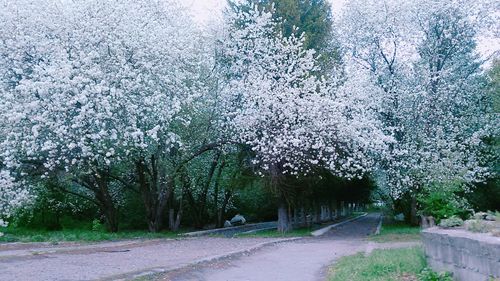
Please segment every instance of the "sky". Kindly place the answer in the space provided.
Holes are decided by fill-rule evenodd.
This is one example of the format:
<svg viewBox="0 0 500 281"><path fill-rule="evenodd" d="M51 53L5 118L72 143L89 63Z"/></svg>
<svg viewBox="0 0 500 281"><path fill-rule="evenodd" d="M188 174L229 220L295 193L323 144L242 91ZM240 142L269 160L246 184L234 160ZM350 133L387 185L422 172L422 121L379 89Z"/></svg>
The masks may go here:
<svg viewBox="0 0 500 281"><path fill-rule="evenodd" d="M221 12L227 0L181 0L185 5L193 11L194 16L198 21L203 22L221 16ZM335 14L339 12L345 0L328 0L332 3L332 7Z"/></svg>
<svg viewBox="0 0 500 281"><path fill-rule="evenodd" d="M222 18L222 11L224 7L227 0L179 0L187 7L191 10L193 15L197 22L201 24L205 23L211 20L216 20ZM490 55L495 52L500 52L500 38L496 37L494 38L490 37L486 38L482 37L484 38L479 38L478 49L482 56L486 58L491 56ZM339 15L345 2L349 0L329 0L332 5L333 15Z"/></svg>

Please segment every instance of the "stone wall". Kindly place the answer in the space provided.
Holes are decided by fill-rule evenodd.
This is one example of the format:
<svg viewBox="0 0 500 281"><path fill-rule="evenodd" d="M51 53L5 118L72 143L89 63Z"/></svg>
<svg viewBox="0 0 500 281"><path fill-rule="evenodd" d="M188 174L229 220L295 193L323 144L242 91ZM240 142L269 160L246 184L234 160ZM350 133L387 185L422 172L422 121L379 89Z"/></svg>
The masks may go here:
<svg viewBox="0 0 500 281"><path fill-rule="evenodd" d="M422 233L425 252L429 266L435 271L441 272L444 271L452 272L455 280L464 281L473 281L500 280L500 237L495 237L489 234L472 233L461 229L441 229L435 227L424 230Z"/></svg>

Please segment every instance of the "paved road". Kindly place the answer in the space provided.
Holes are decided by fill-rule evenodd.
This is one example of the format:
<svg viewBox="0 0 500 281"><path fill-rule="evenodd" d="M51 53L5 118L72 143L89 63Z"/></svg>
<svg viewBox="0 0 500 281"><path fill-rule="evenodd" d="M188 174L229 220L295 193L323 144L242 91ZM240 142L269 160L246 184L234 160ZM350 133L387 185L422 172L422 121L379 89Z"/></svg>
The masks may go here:
<svg viewBox="0 0 500 281"><path fill-rule="evenodd" d="M333 229L320 238L309 238L267 247L249 255L231 260L226 260L206 266L195 267L183 272L171 273L163 277L162 280L183 281L251 281L274 280L293 281L324 280L328 265L341 256L350 255L367 249L369 243L362 239L374 232L379 220L379 214L370 214L361 219L345 224Z"/></svg>
<svg viewBox="0 0 500 281"><path fill-rule="evenodd" d="M265 280L308 281L323 280L328 265L341 256L353 254L360 251L369 251L377 246L362 239L374 231L378 222L378 215L371 214L361 219L343 225L332 230L320 238L309 238L283 242L283 239L265 238L226 238L204 237L177 240L167 239L112 242L93 244L68 244L52 246L48 244L0 244L0 280L113 280L129 280L135 277L156 272L177 269L167 274L156 275L156 279L178 281L261 281ZM190 265L195 261L203 261L222 256L227 257L216 262L205 262L198 265ZM244 254L225 256L241 250L249 250ZM391 246L406 246L403 244L392 244Z"/></svg>

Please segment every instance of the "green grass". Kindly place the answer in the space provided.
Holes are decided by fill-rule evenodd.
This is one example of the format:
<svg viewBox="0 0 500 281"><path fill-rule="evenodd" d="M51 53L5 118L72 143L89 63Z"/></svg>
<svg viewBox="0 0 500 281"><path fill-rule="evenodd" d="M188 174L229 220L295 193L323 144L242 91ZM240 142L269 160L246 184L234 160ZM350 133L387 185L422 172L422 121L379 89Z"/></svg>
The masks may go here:
<svg viewBox="0 0 500 281"><path fill-rule="evenodd" d="M427 266L422 248L418 247L412 248L378 250L374 250L370 255L366 257L362 254L358 254L351 256L344 257L338 260L335 265L330 268L329 277L328 281L343 281L347 280L354 281L383 281L418 280L418 274Z"/></svg>
<svg viewBox="0 0 500 281"><path fill-rule="evenodd" d="M95 231L78 229L74 230L49 231L43 230L35 230L19 228L9 228L1 229L4 235L0 237L0 243L11 242L54 242L52 243L68 241L107 241L129 239L140 239L167 238L177 238L178 233L170 232L151 233L144 231L121 231L117 233L113 233L102 231Z"/></svg>
<svg viewBox="0 0 500 281"><path fill-rule="evenodd" d="M381 234L370 236L369 240L376 242L399 242L416 241L420 241L420 234L421 230L420 227L409 226L405 224L396 223L398 224L383 224L380 233Z"/></svg>
<svg viewBox="0 0 500 281"><path fill-rule="evenodd" d="M292 231L285 233L284 234L274 229L269 230L265 230L251 233L243 234L244 233L235 235L235 237L246 237L244 238L253 237L275 238L278 237L302 237L311 236L311 233L312 229L310 228L300 228L298 229L293 229Z"/></svg>

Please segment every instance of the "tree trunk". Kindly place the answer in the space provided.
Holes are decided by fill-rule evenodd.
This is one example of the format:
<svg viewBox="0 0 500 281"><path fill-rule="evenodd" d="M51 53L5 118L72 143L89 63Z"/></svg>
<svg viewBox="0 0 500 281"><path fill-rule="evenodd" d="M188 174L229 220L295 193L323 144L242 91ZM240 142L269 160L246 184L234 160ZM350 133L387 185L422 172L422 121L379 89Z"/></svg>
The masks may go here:
<svg viewBox="0 0 500 281"><path fill-rule="evenodd" d="M335 219L335 210L333 209L335 209L334 205L335 207L334 201L333 203L331 199L329 202L329 220L332 221Z"/></svg>
<svg viewBox="0 0 500 281"><path fill-rule="evenodd" d="M94 195L104 217L107 228L110 232L118 232L118 211L113 201L111 194L109 193L108 178L107 172L103 171L97 171L96 174L84 179L83 182L86 182L86 186L94 192Z"/></svg>
<svg viewBox="0 0 500 281"><path fill-rule="evenodd" d="M415 225L413 226L419 225L419 222L417 214L417 202L415 194L413 194L411 195L411 199L410 206L411 204L410 213L410 221L411 225Z"/></svg>
<svg viewBox="0 0 500 281"><path fill-rule="evenodd" d="M183 213L183 205L182 200L180 206L180 207L177 213L176 219L172 229L171 230L175 232L177 232L179 230L182 217Z"/></svg>
<svg viewBox="0 0 500 281"><path fill-rule="evenodd" d="M101 192L97 192L95 193L96 199L99 203L99 206L104 217L107 228L110 232L117 232L118 230L118 212L111 199L111 196L104 194Z"/></svg>
<svg viewBox="0 0 500 281"><path fill-rule="evenodd" d="M296 206L293 210L293 222L295 225L299 225L300 223L299 209Z"/></svg>
<svg viewBox="0 0 500 281"><path fill-rule="evenodd" d="M113 205L112 207L107 207L104 213L106 224L109 231L114 233L118 232L118 213L116 209Z"/></svg>
<svg viewBox="0 0 500 281"><path fill-rule="evenodd" d="M227 205L228 205L232 195L232 191L230 190L226 190L224 195L224 199L222 204L219 210L218 211L217 218L217 222L216 227L221 228L219 227L223 227L224 223L224 218L226 213Z"/></svg>
<svg viewBox="0 0 500 281"><path fill-rule="evenodd" d="M171 208L169 211L169 229L174 232L176 232L179 230L180 224L182 218L183 210L183 200L181 199L179 206L179 208L176 215L175 214L175 209Z"/></svg>
<svg viewBox="0 0 500 281"><path fill-rule="evenodd" d="M223 209L224 208L220 208L217 212L217 215L216 228L222 228L224 226L223 219L225 213Z"/></svg>
<svg viewBox="0 0 500 281"><path fill-rule="evenodd" d="M169 230L174 231L175 225L175 210L172 205L169 209L169 215L168 219L169 225Z"/></svg>
<svg viewBox="0 0 500 281"><path fill-rule="evenodd" d="M163 213L164 209L160 211L160 209L156 209L157 212L149 218L148 223L148 228L149 232L155 233L160 231L162 227L163 223L162 224L163 217Z"/></svg>
<svg viewBox="0 0 500 281"><path fill-rule="evenodd" d="M337 216L340 217L338 218L343 217L343 206L342 201L337 201Z"/></svg>
<svg viewBox="0 0 500 281"><path fill-rule="evenodd" d="M301 207L301 217L302 223L300 224L304 227L308 226L307 218L307 214L304 207Z"/></svg>
<svg viewBox="0 0 500 281"><path fill-rule="evenodd" d="M157 232L161 230L166 206L170 197L171 187L173 183L171 178L167 178L165 169L159 170L158 162L155 156L153 154L150 159L150 168L146 163L144 158L136 162L136 172L139 182L139 186L146 212L146 216L149 232Z"/></svg>
<svg viewBox="0 0 500 281"><path fill-rule="evenodd" d="M313 219L314 223L321 223L321 207L316 203L314 203L313 208L314 212L314 216Z"/></svg>
<svg viewBox="0 0 500 281"><path fill-rule="evenodd" d="M217 173L214 184L214 206L213 210L215 210L215 223L217 228L222 226L219 226L220 221L219 216L219 189L222 173L223 170L226 164L225 159L222 159L222 160Z"/></svg>
<svg viewBox="0 0 500 281"><path fill-rule="evenodd" d="M278 209L278 225L277 230L282 233L284 233L288 232L292 230L292 224L289 218L288 210L286 200L283 198L281 198Z"/></svg>
<svg viewBox="0 0 500 281"><path fill-rule="evenodd" d="M195 228L202 229L205 224L207 220L208 215L207 210L207 202L209 190L215 174L219 162L220 156L219 151L214 157L206 178L203 178L203 176L200 176L197 181L202 182L202 189L200 194L195 197L193 193L190 189L187 189L187 198L189 203L191 207L193 218Z"/></svg>
<svg viewBox="0 0 500 281"><path fill-rule="evenodd" d="M181 175L182 188L181 192L181 196L179 200L179 206L177 212L177 214L175 214L175 202L174 190L173 186L168 187L170 191L171 189L169 216L169 229L172 231L177 232L179 229L181 221L183 216L184 206L185 194L188 192L189 188L189 182L190 181L186 180L186 176L183 172Z"/></svg>

